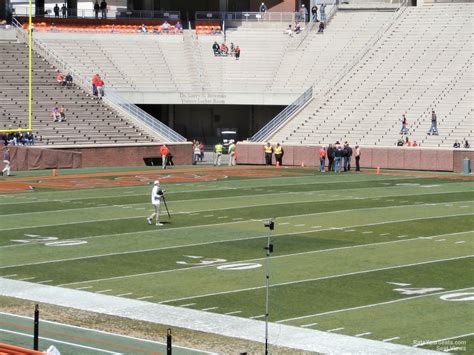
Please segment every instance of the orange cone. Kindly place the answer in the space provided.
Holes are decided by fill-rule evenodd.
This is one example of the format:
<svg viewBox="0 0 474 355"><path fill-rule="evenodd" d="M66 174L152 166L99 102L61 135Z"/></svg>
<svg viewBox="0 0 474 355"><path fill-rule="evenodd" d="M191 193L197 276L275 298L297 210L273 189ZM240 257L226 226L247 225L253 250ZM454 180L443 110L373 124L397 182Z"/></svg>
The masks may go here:
<svg viewBox="0 0 474 355"><path fill-rule="evenodd" d="M55 177L56 177L56 170L54 167L52 170L52 176Z"/></svg>
<svg viewBox="0 0 474 355"><path fill-rule="evenodd" d="M376 174L380 174L380 167L377 167Z"/></svg>

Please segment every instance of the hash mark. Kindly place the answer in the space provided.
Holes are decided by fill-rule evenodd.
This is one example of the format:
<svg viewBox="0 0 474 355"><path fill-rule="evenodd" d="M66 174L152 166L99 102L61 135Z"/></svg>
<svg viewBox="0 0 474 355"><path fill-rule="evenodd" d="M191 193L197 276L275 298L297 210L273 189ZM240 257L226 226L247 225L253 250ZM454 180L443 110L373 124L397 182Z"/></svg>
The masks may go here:
<svg viewBox="0 0 474 355"><path fill-rule="evenodd" d="M459 241L455 242L455 244L461 244L466 242L464 241Z"/></svg>
<svg viewBox="0 0 474 355"><path fill-rule="evenodd" d="M325 331L327 332L334 332L339 331L344 329L344 327L339 327L341 328L336 328Z"/></svg>
<svg viewBox="0 0 474 355"><path fill-rule="evenodd" d="M405 238L409 236L407 235L400 235L402 236L398 236L398 238Z"/></svg>
<svg viewBox="0 0 474 355"><path fill-rule="evenodd" d="M224 314L226 315L230 315L235 314L242 313L242 311L231 311L233 312L228 312Z"/></svg>
<svg viewBox="0 0 474 355"><path fill-rule="evenodd" d="M24 278L18 279L19 281L23 281L35 279L35 277L28 277Z"/></svg>
<svg viewBox="0 0 474 355"><path fill-rule="evenodd" d="M397 337L388 338L383 340L383 342L390 342L394 340L400 339L401 338L397 336Z"/></svg>
<svg viewBox="0 0 474 355"><path fill-rule="evenodd" d="M197 303L191 303L187 304L179 305L179 307L187 307L195 305Z"/></svg>
<svg viewBox="0 0 474 355"><path fill-rule="evenodd" d="M45 283L49 283L53 281L54 280L46 280L42 281L38 281L37 283L41 284Z"/></svg>
<svg viewBox="0 0 474 355"><path fill-rule="evenodd" d="M202 311L207 311L217 309L220 307L210 307L208 308L202 309Z"/></svg>
<svg viewBox="0 0 474 355"><path fill-rule="evenodd" d="M279 223L279 225L287 225L291 223L288 222L281 222L283 223Z"/></svg>
<svg viewBox="0 0 474 355"><path fill-rule="evenodd" d="M211 214L209 215L205 215L202 217L212 217L215 215Z"/></svg>
<svg viewBox="0 0 474 355"><path fill-rule="evenodd" d="M129 293L125 293L116 295L117 297L121 297L126 296L134 294L130 292Z"/></svg>
<svg viewBox="0 0 474 355"><path fill-rule="evenodd" d="M112 289L106 289L108 290L104 290L96 291L96 293L106 293L112 291Z"/></svg>
<svg viewBox="0 0 474 355"><path fill-rule="evenodd" d="M12 274L8 275L0 276L3 278L11 277L15 277L18 275L16 274Z"/></svg>
<svg viewBox="0 0 474 355"><path fill-rule="evenodd" d="M435 242L442 242L447 240L445 239L437 239L439 240L435 240Z"/></svg>
<svg viewBox="0 0 474 355"><path fill-rule="evenodd" d="M366 231L362 232L362 234L370 234L374 232L372 231Z"/></svg>
<svg viewBox="0 0 474 355"><path fill-rule="evenodd" d="M355 336L357 337L361 337L372 334L371 332L366 332L364 333L356 334Z"/></svg>
<svg viewBox="0 0 474 355"><path fill-rule="evenodd" d="M295 227L301 227L306 225L304 224L299 224L295 225Z"/></svg>
<svg viewBox="0 0 474 355"><path fill-rule="evenodd" d="M92 286L86 286L77 288L75 289L80 290L92 288Z"/></svg>
<svg viewBox="0 0 474 355"><path fill-rule="evenodd" d="M304 328L311 327L318 324L319 323L312 323L308 324L302 325L300 326Z"/></svg>
<svg viewBox="0 0 474 355"><path fill-rule="evenodd" d="M256 319L265 317L265 314L264 314L262 315L261 315L249 317L251 319Z"/></svg>
<svg viewBox="0 0 474 355"><path fill-rule="evenodd" d="M143 296L145 297L136 298L139 300L150 299L154 297L152 296Z"/></svg>

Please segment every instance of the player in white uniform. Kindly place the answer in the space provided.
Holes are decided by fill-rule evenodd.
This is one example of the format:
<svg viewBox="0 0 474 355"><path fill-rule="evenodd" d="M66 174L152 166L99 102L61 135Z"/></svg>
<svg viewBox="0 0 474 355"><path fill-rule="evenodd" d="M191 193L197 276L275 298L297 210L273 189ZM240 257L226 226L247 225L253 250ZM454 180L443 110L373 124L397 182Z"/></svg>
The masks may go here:
<svg viewBox="0 0 474 355"><path fill-rule="evenodd" d="M161 191L160 184L160 183L157 179L155 182L154 180L154 186L151 193L151 201L154 207L154 211L147 219L148 224L152 225L153 223L153 218L157 217L156 218L156 226L161 226L164 224L160 223L160 209L161 197L164 193L162 189Z"/></svg>

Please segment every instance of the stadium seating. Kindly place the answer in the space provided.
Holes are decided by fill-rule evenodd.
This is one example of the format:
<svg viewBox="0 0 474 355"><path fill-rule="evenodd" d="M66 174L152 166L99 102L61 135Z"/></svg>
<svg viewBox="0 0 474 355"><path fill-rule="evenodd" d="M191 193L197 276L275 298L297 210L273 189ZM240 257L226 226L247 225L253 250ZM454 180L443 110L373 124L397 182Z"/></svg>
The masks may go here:
<svg viewBox="0 0 474 355"><path fill-rule="evenodd" d="M399 137L401 114L407 113L410 140L416 140L421 146L440 147L451 147L455 139L472 141L474 126L472 115L472 4L438 4L431 6L407 8L405 12L383 37L351 71L325 96L313 101L282 129L273 136L272 140L287 143L326 144L340 140L367 145L393 146ZM428 136L432 108L437 112L440 136Z"/></svg>
<svg viewBox="0 0 474 355"><path fill-rule="evenodd" d="M132 122L120 114L75 86L68 88L59 85L55 80L56 72L42 57L34 55L33 90L33 131L38 145L105 144L116 144L145 143L156 140L150 134L143 131ZM0 41L0 128L7 129L27 128L28 106L28 48L23 44L10 41ZM54 105L64 105L66 112L66 121L54 123L50 113Z"/></svg>

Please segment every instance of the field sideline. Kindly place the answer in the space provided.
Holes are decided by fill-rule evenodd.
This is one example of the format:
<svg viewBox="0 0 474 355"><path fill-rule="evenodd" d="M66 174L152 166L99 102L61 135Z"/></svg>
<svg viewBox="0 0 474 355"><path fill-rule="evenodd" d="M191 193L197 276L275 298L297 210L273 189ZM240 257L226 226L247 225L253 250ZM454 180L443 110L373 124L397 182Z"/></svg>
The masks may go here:
<svg viewBox="0 0 474 355"><path fill-rule="evenodd" d="M217 168L183 168L165 171L150 169L112 169L71 171L52 178L44 172L20 174L12 179L0 178L0 265L0 277L167 305L193 310L263 321L265 310L265 247L269 231L262 224L274 217L276 227L271 236L275 249L270 264L270 322L395 344L442 351L473 352L474 284L469 270L473 270L474 204L474 178L449 174L400 173L374 174L321 174L309 169L284 169L257 167L239 167L235 169ZM157 178L162 181L171 218L162 209L162 227L148 226L145 218L150 212L150 182Z"/></svg>

